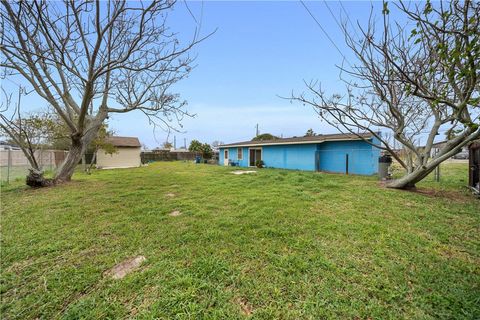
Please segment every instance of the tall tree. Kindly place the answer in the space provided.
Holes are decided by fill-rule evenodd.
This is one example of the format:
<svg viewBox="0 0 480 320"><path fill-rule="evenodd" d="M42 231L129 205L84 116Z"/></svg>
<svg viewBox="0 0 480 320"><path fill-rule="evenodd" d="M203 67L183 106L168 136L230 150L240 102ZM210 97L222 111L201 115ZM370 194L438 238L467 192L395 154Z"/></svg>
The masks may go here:
<svg viewBox="0 0 480 320"><path fill-rule="evenodd" d="M390 20L390 9L384 1L380 29L373 14L367 26L360 29L360 39L354 38L355 33L347 28L348 24L344 22L343 27L346 43L357 59L349 68L341 68L343 73L352 76L346 79L346 93L327 95L315 81L307 84L308 92L291 98L313 107L321 118L341 131L350 133L369 132L383 143L380 148L388 151L405 169L406 174L401 178L392 182L389 186L395 188L413 188L442 162L459 152L463 146L480 137L479 119L480 111L480 3L475 1L455 1L431 4L429 0L425 3L400 3L395 7L407 17L410 23L404 26ZM442 131L450 131L458 130L455 135L447 135L447 142L435 155L431 155L435 137ZM405 149L406 157L402 157L394 151L393 138ZM389 135L380 135L379 129L387 131Z"/></svg>
<svg viewBox="0 0 480 320"><path fill-rule="evenodd" d="M70 146L68 155L54 176L54 183L69 181L86 147L97 135L104 122L111 114L139 111L146 115L151 123L169 128L173 119L181 120L187 113L184 108L185 104L177 94L170 92L171 86L186 76L191 70L192 59L188 54L194 45L201 41L196 30L191 41L182 47L176 34L167 28L167 15L176 1L164 0L147 2L139 1L94 1L82 0L14 2L2 0L1 14L2 22L1 50L2 54L1 63L5 76L19 75L33 88L37 95L45 100L69 129Z"/></svg>

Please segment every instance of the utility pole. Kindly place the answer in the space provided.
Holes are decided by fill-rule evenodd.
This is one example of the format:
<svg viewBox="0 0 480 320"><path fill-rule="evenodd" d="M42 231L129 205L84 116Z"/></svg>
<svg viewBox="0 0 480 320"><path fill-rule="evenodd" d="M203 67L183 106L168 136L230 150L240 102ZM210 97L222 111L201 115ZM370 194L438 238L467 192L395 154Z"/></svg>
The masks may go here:
<svg viewBox="0 0 480 320"><path fill-rule="evenodd" d="M174 150L176 150L176 136L174 136Z"/></svg>
<svg viewBox="0 0 480 320"><path fill-rule="evenodd" d="M257 122L256 127L256 138L259 134L259 125Z"/></svg>
<svg viewBox="0 0 480 320"><path fill-rule="evenodd" d="M186 147L186 138L184 138L184 149L188 149Z"/></svg>

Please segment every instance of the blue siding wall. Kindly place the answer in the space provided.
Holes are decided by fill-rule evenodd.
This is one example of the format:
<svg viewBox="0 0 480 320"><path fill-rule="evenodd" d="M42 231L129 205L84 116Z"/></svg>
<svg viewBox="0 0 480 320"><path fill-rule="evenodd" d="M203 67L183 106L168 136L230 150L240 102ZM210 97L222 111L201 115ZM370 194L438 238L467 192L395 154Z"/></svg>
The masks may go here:
<svg viewBox="0 0 480 320"><path fill-rule="evenodd" d="M350 174L371 175L377 173L378 169L378 158L380 154L380 150L363 141L331 141L320 144L318 149L320 156L320 160L319 167L320 171L344 173L346 172L346 156L348 153L348 170Z"/></svg>
<svg viewBox="0 0 480 320"><path fill-rule="evenodd" d="M312 171L316 171L316 153L318 153L320 160L318 166L319 170L328 172L345 173L346 169L346 156L348 153L348 170L350 174L369 175L378 173L378 159L381 150L363 141L331 141L317 144L278 145L261 147L262 151L262 158L266 167L301 170ZM249 167L249 147L242 147L243 159L238 161L237 154L237 148L228 148L229 152L229 159L233 161L238 162L241 167ZM219 164L224 166L224 152L225 148L220 148L219 159ZM379 141L372 139L373 144L379 144Z"/></svg>
<svg viewBox="0 0 480 320"><path fill-rule="evenodd" d="M287 145L265 146L262 149L262 159L267 167L314 171L315 169L315 151L318 145L314 144L299 144L297 145Z"/></svg>

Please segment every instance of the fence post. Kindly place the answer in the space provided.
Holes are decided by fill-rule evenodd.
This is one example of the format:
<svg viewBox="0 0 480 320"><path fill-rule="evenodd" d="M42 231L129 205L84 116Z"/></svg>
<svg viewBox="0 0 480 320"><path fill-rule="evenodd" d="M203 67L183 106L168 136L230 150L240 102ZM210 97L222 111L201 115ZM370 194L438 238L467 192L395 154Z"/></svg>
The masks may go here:
<svg viewBox="0 0 480 320"><path fill-rule="evenodd" d="M349 155L347 152L346 157L346 166L345 171L347 176L349 173Z"/></svg>
<svg viewBox="0 0 480 320"><path fill-rule="evenodd" d="M439 182L440 180L440 164L435 168L434 177L436 182ZM439 149L435 149L435 154L436 156L439 152Z"/></svg>
<svg viewBox="0 0 480 320"><path fill-rule="evenodd" d="M9 184L10 169L11 163L11 151L12 150L8 149L7 156L7 184Z"/></svg>

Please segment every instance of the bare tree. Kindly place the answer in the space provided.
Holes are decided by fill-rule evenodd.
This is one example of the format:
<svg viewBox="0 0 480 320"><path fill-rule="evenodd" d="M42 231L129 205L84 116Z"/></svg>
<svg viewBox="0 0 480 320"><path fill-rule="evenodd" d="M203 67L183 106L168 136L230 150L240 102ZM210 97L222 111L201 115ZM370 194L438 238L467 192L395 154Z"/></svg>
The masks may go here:
<svg viewBox="0 0 480 320"><path fill-rule="evenodd" d="M327 95L316 82L306 83L309 92L291 98L314 108L321 118L341 131L356 134L361 138L360 132L369 132L382 142L380 148L387 151L405 168L406 174L388 185L393 188L412 188L445 160L459 152L463 146L480 137L479 120L480 108L480 7L477 1L452 1L446 6L441 2L434 6L428 2L410 7L401 2L397 7L415 25L410 28L389 21L389 7L384 2L381 27L379 31L372 15L366 28L360 28L361 39L355 39L346 22L342 26L347 46L353 51L357 61L350 68L340 67L347 91L343 94ZM446 143L435 155L431 153L435 138L443 130L447 131L460 130L455 136L449 135ZM405 149L405 158L396 152L392 137ZM383 129L388 135L379 133Z"/></svg>
<svg viewBox="0 0 480 320"><path fill-rule="evenodd" d="M213 148L218 148L219 145L223 145L224 143L222 141L216 140L212 142L211 145Z"/></svg>
<svg viewBox="0 0 480 320"><path fill-rule="evenodd" d="M175 2L168 0L146 2L72 0L56 1L13 2L2 0L1 14L3 31L1 39L2 67L5 72L3 76L20 75L35 90L36 94L45 100L70 130L71 145L67 157L55 174L54 183L59 183L70 179L87 145L94 139L105 120L113 113L125 113L137 110L145 114L151 123L168 129L173 121L180 121L187 113L184 108L186 102L181 100L179 95L169 92L171 86L189 73L193 59L188 54L194 45L201 41L196 30L187 45L181 46L177 36L166 25L168 14Z"/></svg>
<svg viewBox="0 0 480 320"><path fill-rule="evenodd" d="M17 103L13 103L12 94L8 94L2 87L2 94L0 112L0 136L6 136L17 146L18 146L25 156L30 166L28 178L28 183L34 186L47 186L51 184L51 181L43 179L43 173L41 163L38 158L43 147L48 146L52 138L58 127L53 115L47 111L33 112L22 114L21 109L21 95L25 88L19 87L18 98ZM5 110L14 110L9 116L5 115Z"/></svg>

